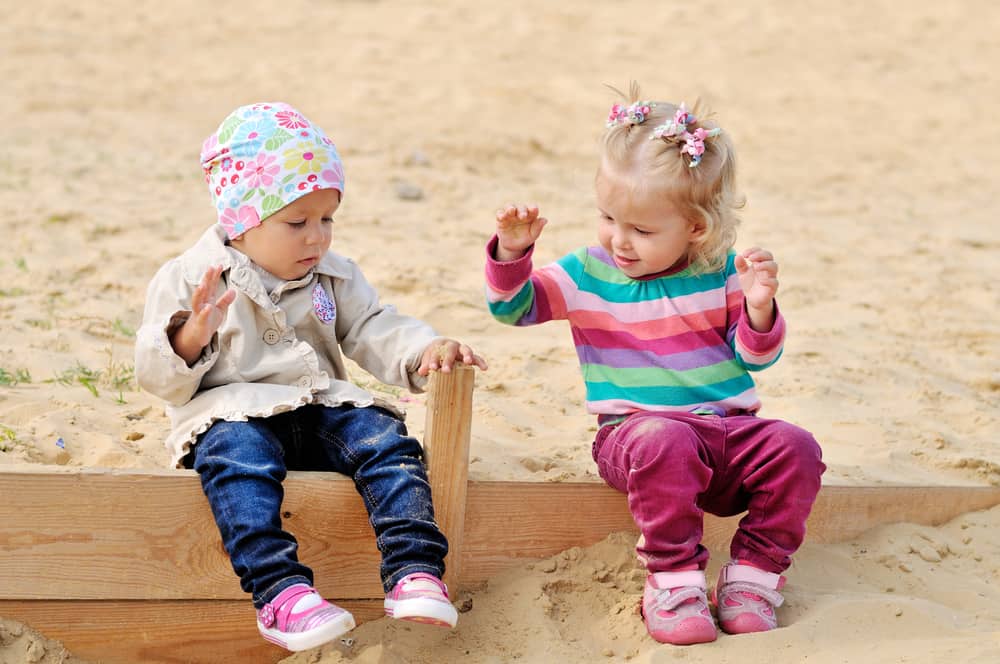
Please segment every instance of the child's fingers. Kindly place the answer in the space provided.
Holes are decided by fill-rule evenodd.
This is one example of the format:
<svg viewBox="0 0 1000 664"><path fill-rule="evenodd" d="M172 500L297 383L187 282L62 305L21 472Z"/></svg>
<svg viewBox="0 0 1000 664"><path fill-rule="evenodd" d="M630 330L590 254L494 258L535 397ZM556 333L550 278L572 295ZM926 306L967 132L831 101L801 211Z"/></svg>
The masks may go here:
<svg viewBox="0 0 1000 664"><path fill-rule="evenodd" d="M774 258L770 251L755 246L741 252L742 257L748 261L754 263L770 261L774 261Z"/></svg>
<svg viewBox="0 0 1000 664"><path fill-rule="evenodd" d="M209 302L209 294L215 289L222 271L222 266L210 266L205 272L201 280L192 295L192 311L196 312L200 312L205 304Z"/></svg>
<svg viewBox="0 0 1000 664"><path fill-rule="evenodd" d="M214 307L209 304L203 304L200 309L195 312L192 318L189 322L193 324L192 330L199 337L210 337L216 328L212 327L212 318L215 311Z"/></svg>
<svg viewBox="0 0 1000 664"><path fill-rule="evenodd" d="M465 364L469 366L475 366L484 371L488 369L488 365L484 359L474 353L469 348L469 354L463 354L462 361Z"/></svg>
<svg viewBox="0 0 1000 664"><path fill-rule="evenodd" d="M228 289L219 299L216 303L216 307L225 312L235 299L237 292L233 289Z"/></svg>
<svg viewBox="0 0 1000 664"><path fill-rule="evenodd" d="M460 361L467 366L476 366L483 370L487 370L488 366L484 359L474 353L471 347L465 344L459 344L455 359Z"/></svg>
<svg viewBox="0 0 1000 664"><path fill-rule="evenodd" d="M460 344L458 348L458 357L460 357L462 363L469 365L473 365L473 360L474 354L471 348L465 344Z"/></svg>
<svg viewBox="0 0 1000 664"><path fill-rule="evenodd" d="M517 207L513 203L509 203L497 210L496 217L498 221L508 220L517 216Z"/></svg>
<svg viewBox="0 0 1000 664"><path fill-rule="evenodd" d="M460 353L460 345L453 340L449 340L440 346L437 353L439 360L440 370L444 373L449 373L454 365L456 359Z"/></svg>
<svg viewBox="0 0 1000 664"><path fill-rule="evenodd" d="M779 284L778 280L772 276L758 276L756 280L757 284L766 288L776 290Z"/></svg>
<svg viewBox="0 0 1000 664"><path fill-rule="evenodd" d="M196 316L203 306L203 284L199 284L192 293L191 302L191 310Z"/></svg>
<svg viewBox="0 0 1000 664"><path fill-rule="evenodd" d="M470 347L453 340L447 340L428 348L417 371L419 375L426 376L432 371L439 371L449 374L458 361L469 366L475 366L487 371L488 365L483 358L475 354Z"/></svg>
<svg viewBox="0 0 1000 664"><path fill-rule="evenodd" d="M429 371L435 371L440 369L442 364L448 353L448 342L433 344L425 353L426 364Z"/></svg>
<svg viewBox="0 0 1000 664"><path fill-rule="evenodd" d="M778 270L778 266L776 262L772 260L765 260L754 262L753 269L758 276L765 275L769 275L773 276L777 274Z"/></svg>

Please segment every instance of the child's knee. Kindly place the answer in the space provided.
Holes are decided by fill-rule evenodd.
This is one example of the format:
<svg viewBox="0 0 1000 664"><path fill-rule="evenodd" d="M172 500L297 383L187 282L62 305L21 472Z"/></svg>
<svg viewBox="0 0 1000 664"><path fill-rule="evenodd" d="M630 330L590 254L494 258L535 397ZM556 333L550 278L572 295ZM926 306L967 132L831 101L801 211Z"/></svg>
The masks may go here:
<svg viewBox="0 0 1000 664"><path fill-rule="evenodd" d="M778 453L787 465L795 469L797 473L805 477L812 477L819 478L827 468L822 461L822 451L819 444L811 433L793 424L785 422L776 422L772 437L774 444L778 446Z"/></svg>

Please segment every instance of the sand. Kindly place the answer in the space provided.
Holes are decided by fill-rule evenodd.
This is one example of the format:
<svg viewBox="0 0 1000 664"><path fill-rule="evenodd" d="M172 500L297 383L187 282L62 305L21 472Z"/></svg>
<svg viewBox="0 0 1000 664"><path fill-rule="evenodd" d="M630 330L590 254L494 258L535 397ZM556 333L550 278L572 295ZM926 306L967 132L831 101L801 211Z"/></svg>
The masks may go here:
<svg viewBox="0 0 1000 664"><path fill-rule="evenodd" d="M1000 460L995 431L1000 423L1000 228L994 196L1000 164L1000 130L988 111L997 107L1000 13L991 3L755 3L751 6L711 7L677 3L436 2L244 3L60 3L47 0L6 9L0 29L0 59L9 119L0 126L0 225L0 463L163 468L168 425L160 401L134 387L131 351L148 280L160 264L187 248L214 218L196 161L201 141L233 107L254 101L287 100L327 130L344 156L348 190L335 227L334 250L357 259L386 301L473 345L492 365L477 377L470 477L543 481L597 479L588 451L595 423L583 410L578 365L565 324L511 331L489 318L482 298L482 254L496 208L509 201L536 202L551 221L535 254L541 263L594 240L595 144L614 96L606 87L638 80L651 98L708 102L738 146L741 184L748 198L738 245L769 247L781 265L779 301L790 328L783 360L757 378L766 414L810 428L824 447L828 484L999 484ZM468 595L474 604L455 633L439 634L378 621L357 629L354 645L292 658L296 662L668 661L963 661L999 656L1000 632L995 615L1000 513L993 509L936 529L900 524L838 546L803 547L792 569L782 630L685 649L662 648L647 638L633 609L642 584L625 535L544 563L513 570ZM356 377L409 409L411 432L423 432L423 399L376 385L359 370ZM923 561L924 542L939 553L940 561Z"/></svg>

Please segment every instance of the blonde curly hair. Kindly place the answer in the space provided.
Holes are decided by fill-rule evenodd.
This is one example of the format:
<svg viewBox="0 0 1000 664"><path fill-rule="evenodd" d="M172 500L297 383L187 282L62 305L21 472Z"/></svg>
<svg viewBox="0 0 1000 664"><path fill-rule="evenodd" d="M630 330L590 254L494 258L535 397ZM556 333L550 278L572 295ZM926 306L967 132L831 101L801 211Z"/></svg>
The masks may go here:
<svg viewBox="0 0 1000 664"><path fill-rule="evenodd" d="M632 82L627 95L613 88L628 104L642 103L650 108L640 122L610 122L601 142L601 161L596 178L600 178L605 169L639 174L636 188L664 196L702 232L689 245L687 257L692 273L699 274L721 270L724 266L727 254L736 242L736 229L740 222L737 212L745 205L745 197L736 189L735 154L732 142L725 132L704 140L704 151L699 162L691 166L692 156L682 151L686 143L673 137L656 138L653 133L657 127L673 120L679 106L672 103L656 101L642 102L637 82ZM710 130L718 127L710 119L710 112L699 102L689 111L697 120L686 127L692 132L699 128Z"/></svg>

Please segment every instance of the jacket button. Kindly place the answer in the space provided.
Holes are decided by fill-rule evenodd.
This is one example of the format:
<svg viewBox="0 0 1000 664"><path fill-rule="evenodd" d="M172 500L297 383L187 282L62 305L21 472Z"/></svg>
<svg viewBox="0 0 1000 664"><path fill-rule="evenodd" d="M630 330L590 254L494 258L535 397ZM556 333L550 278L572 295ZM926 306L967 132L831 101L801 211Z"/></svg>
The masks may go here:
<svg viewBox="0 0 1000 664"><path fill-rule="evenodd" d="M298 385L303 388L307 388L311 387L313 383L312 379L308 376L302 376L298 381Z"/></svg>
<svg viewBox="0 0 1000 664"><path fill-rule="evenodd" d="M280 339L280 334L276 329L270 328L263 333L263 341L269 345L275 345Z"/></svg>

